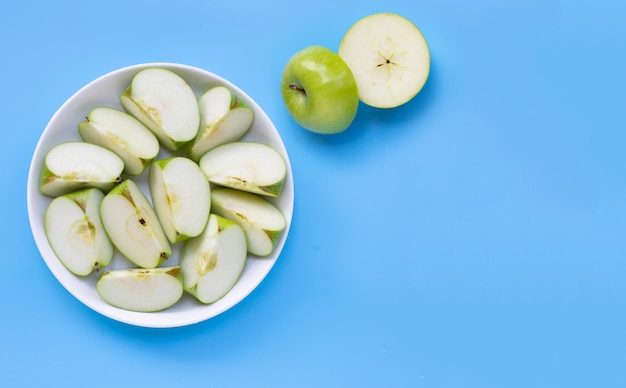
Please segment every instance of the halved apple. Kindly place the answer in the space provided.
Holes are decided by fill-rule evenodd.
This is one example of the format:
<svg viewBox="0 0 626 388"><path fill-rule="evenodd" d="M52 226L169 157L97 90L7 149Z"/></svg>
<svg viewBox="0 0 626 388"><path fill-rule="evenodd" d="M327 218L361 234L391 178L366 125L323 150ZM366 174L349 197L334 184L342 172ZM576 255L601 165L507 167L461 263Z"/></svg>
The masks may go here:
<svg viewBox="0 0 626 388"><path fill-rule="evenodd" d="M193 90L184 79L172 71L161 68L150 68L142 70L135 75L130 85L120 99L124 109L153 131L162 144L170 150L176 150L186 143L190 141L197 135L199 126L199 113L198 104Z"/></svg>
<svg viewBox="0 0 626 388"><path fill-rule="evenodd" d="M237 282L244 268L247 259L246 236L242 228L237 224L220 216L211 214L206 228L202 234L186 241L182 249L180 259L180 265L182 269L184 289L203 303L212 303L218 300L228 293Z"/></svg>
<svg viewBox="0 0 626 388"><path fill-rule="evenodd" d="M181 267L177 266L171 267L162 267L151 269L127 269L104 271L96 285L97 293L108 303L116 307L135 312L154 312L164 310L179 301L183 294Z"/></svg>
<svg viewBox="0 0 626 388"><path fill-rule="evenodd" d="M140 175L149 163L158 155L160 147L158 140L154 134L139 121L128 113L109 107L100 106L91 110L85 120L78 125L78 131L83 140L95 144L102 146L114 152L121 157L125 164L124 172L129 175Z"/></svg>
<svg viewBox="0 0 626 388"><path fill-rule="evenodd" d="M153 208L145 195L133 180L127 179L112 190L102 200L100 212L103 225L112 243L125 257L138 266L144 268L155 268L169 257L172 253L172 249Z"/></svg>
<svg viewBox="0 0 626 388"><path fill-rule="evenodd" d="M184 147L185 152L187 152L193 160L198 161L203 154L209 150L219 145L235 141L241 139L250 128L254 119L254 113L248 106L226 87L222 86L217 86L208 90L202 94L198 101L200 116L200 125L198 133L195 139Z"/></svg>
<svg viewBox="0 0 626 388"><path fill-rule="evenodd" d="M211 191L212 201L212 212L239 224L246 233L247 249L249 253L259 256L267 256L272 252L279 239L286 227L286 219L279 209L266 199L255 194L230 188L216 187Z"/></svg>
<svg viewBox="0 0 626 388"><path fill-rule="evenodd" d="M202 156L199 163L200 167L211 183L258 194L276 197L280 194L286 177L286 163L282 156L273 148L266 144L255 142L232 142L214 148Z"/></svg>
<svg viewBox="0 0 626 388"><path fill-rule="evenodd" d="M89 143L77 141L72 141L59 144L50 149L46 155L40 181L40 191L45 195L54 197L74 191L91 187L98 188L105 192L109 191L117 184L121 182L121 175L124 168L124 163L120 157L111 151L103 147Z"/></svg>
<svg viewBox="0 0 626 388"><path fill-rule="evenodd" d="M153 161L150 167L149 182L152 199L158 218L169 241L173 244L198 235L204 230L209 216L211 199L209 182L199 166L191 160L184 157L174 157Z"/></svg>
<svg viewBox="0 0 626 388"><path fill-rule="evenodd" d="M109 265L113 257L114 249L105 231L100 218L100 205L105 193L95 188L89 188L70 193L57 197L51 201L46 211L44 221L45 232L51 247L60 261L69 271L79 276L86 276L99 269Z"/></svg>
<svg viewBox="0 0 626 388"><path fill-rule="evenodd" d="M430 71L430 54L428 45L421 31L409 20L399 15L390 13L377 13L366 17L356 22L347 32L343 38L339 47L338 53L348 66L352 72L356 81L360 100L371 106L381 108L393 108L408 102L422 89L426 82Z"/></svg>

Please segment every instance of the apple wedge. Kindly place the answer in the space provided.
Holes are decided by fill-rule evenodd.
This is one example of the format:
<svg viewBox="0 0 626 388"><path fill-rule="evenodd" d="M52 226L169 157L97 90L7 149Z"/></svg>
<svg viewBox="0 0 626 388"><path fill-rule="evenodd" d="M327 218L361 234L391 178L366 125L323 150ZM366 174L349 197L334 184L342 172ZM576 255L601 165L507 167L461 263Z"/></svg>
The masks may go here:
<svg viewBox="0 0 626 388"><path fill-rule="evenodd" d="M198 132L199 124L199 113L198 104L193 90L185 80L175 73L169 70L160 68L143 69L135 75L125 93L120 96L120 100L125 110L135 117L151 130L165 147L171 150L176 150L186 143L194 139Z"/></svg>
<svg viewBox="0 0 626 388"><path fill-rule="evenodd" d="M183 295L182 275L180 266L162 267L151 269L130 269L114 270L103 272L96 285L97 293L110 305L126 310L138 312L154 312L163 310L175 304Z"/></svg>
<svg viewBox="0 0 626 388"><path fill-rule="evenodd" d="M408 102L422 89L426 82L430 71L430 54L428 45L422 33L412 22L401 16L389 13L377 13L366 17L356 22L347 32L343 38L337 52L351 70L356 81L360 100L370 106L381 108L393 108Z"/></svg>
<svg viewBox="0 0 626 388"><path fill-rule="evenodd" d="M103 225L106 232L114 246L127 258L136 265L143 268L155 268L169 257L172 253L171 247L154 210L145 195L134 181L127 179L112 190L105 196L101 203L100 212Z"/></svg>
<svg viewBox="0 0 626 388"><path fill-rule="evenodd" d="M272 252L286 226L285 217L279 209L266 199L255 194L229 188L217 187L211 191L212 201L212 212L228 219L240 225L245 232L248 252L257 256L267 256Z"/></svg>
<svg viewBox="0 0 626 388"><path fill-rule="evenodd" d="M247 259L246 238L245 233L239 225L220 216L211 214L206 228L202 234L186 241L181 251L180 260L180 265L182 269L184 289L203 303L208 304L217 301L229 292L238 280L244 268Z"/></svg>
<svg viewBox="0 0 626 388"><path fill-rule="evenodd" d="M109 191L117 184L121 182L121 175L124 168L124 164L121 158L111 151L93 144L82 142L64 142L50 149L46 155L40 181L40 191L47 196L54 197L90 187L98 188L105 192Z"/></svg>
<svg viewBox="0 0 626 388"><path fill-rule="evenodd" d="M79 134L84 141L102 146L112 151L122 158L124 165L124 173L135 176L141 174L149 163L158 155L160 147L158 140L154 134L139 121L128 113L109 107L100 106L91 110L85 120L78 125Z"/></svg>
<svg viewBox="0 0 626 388"><path fill-rule="evenodd" d="M51 247L62 264L71 272L79 276L86 276L99 269L108 266L113 258L114 249L102 225L99 214L101 202L105 194L97 188L88 188L54 198L49 204L44 217L44 227L46 235Z"/></svg>
<svg viewBox="0 0 626 388"><path fill-rule="evenodd" d="M200 124L198 134L194 140L184 146L184 151L188 153L193 160L198 161L203 154L209 150L219 145L235 141L241 139L250 128L254 119L254 113L249 107L227 88L223 86L217 86L208 90L199 97L198 102L200 117Z"/></svg>
<svg viewBox="0 0 626 388"><path fill-rule="evenodd" d="M190 159L183 157L174 157L165 159L153 161L150 167L149 182L153 205L159 220L168 239L172 244L198 235L205 229L209 216L211 199L209 182L199 166Z"/></svg>
<svg viewBox="0 0 626 388"><path fill-rule="evenodd" d="M276 197L280 194L286 177L286 163L282 156L273 148L265 144L256 142L232 142L214 148L202 156L199 163L200 167L210 182L215 184L258 194Z"/></svg>

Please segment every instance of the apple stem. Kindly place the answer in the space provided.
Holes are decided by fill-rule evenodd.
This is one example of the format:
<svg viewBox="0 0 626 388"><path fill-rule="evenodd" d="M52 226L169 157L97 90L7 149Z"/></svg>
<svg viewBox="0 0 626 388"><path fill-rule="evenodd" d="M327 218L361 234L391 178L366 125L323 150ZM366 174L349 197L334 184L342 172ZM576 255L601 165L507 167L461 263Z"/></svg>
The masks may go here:
<svg viewBox="0 0 626 388"><path fill-rule="evenodd" d="M293 83L289 85L289 88L293 90L299 91L306 94L305 90L302 88Z"/></svg>

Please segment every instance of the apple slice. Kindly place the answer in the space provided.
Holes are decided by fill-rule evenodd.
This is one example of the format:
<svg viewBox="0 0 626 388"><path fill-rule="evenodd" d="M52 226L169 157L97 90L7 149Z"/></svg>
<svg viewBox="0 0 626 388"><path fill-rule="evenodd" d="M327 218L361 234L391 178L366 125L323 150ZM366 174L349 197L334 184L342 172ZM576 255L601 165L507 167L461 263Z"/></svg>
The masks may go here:
<svg viewBox="0 0 626 388"><path fill-rule="evenodd" d="M254 119L254 113L249 107L227 88L223 86L216 86L203 93L198 101L200 116L200 125L198 134L195 139L183 147L193 160L198 161L203 154L209 150L219 145L235 141L241 139L250 128Z"/></svg>
<svg viewBox="0 0 626 388"><path fill-rule="evenodd" d="M183 296L182 276L180 266L162 267L151 269L130 269L114 270L103 272L96 286L98 294L110 305L130 311L141 312L154 312L163 310L175 304Z"/></svg>
<svg viewBox="0 0 626 388"><path fill-rule="evenodd" d="M228 188L219 187L212 189L212 212L239 224L246 233L247 249L249 253L258 256L266 256L270 254L276 245L286 226L285 217L279 209L266 199L255 194Z"/></svg>
<svg viewBox="0 0 626 388"><path fill-rule="evenodd" d="M151 161L158 155L160 146L156 136L137 119L125 112L109 107L100 106L91 110L85 120L78 125L78 131L83 140L95 144L102 146L114 152L121 157L125 164L124 172L129 175L140 175Z"/></svg>
<svg viewBox="0 0 626 388"><path fill-rule="evenodd" d="M155 268L164 261L173 253L168 240L149 201L136 183L128 178L108 193L102 201L100 211L103 225L114 246L126 257L135 264L143 268Z"/></svg>
<svg viewBox="0 0 626 388"><path fill-rule="evenodd" d="M209 182L199 166L194 162L184 157L174 157L165 159L153 161L150 167L149 182L152 199L158 218L168 239L172 244L198 235L204 230L209 216L211 199Z"/></svg>
<svg viewBox="0 0 626 388"><path fill-rule="evenodd" d="M121 181L121 175L124 168L124 163L120 157L108 149L89 143L72 141L59 144L49 150L46 155L40 181L40 191L45 195L54 197L90 187L98 188L106 192L110 190Z"/></svg>
<svg viewBox="0 0 626 388"><path fill-rule="evenodd" d="M46 211L44 221L45 232L51 247L63 265L71 272L79 276L86 276L97 270L110 264L114 251L113 247L102 225L99 214L101 202L105 194L97 188L89 188L63 195L56 198L51 201Z"/></svg>
<svg viewBox="0 0 626 388"><path fill-rule="evenodd" d="M218 185L269 196L276 197L280 194L286 177L286 163L282 156L273 148L265 144L254 142L232 142L214 148L202 156L199 163L200 167L210 182Z"/></svg>
<svg viewBox="0 0 626 388"><path fill-rule="evenodd" d="M428 45L422 33L412 22L401 16L389 13L378 13L366 17L356 22L347 32L341 42L338 53L352 71L356 81L360 100L371 106L381 108L393 108L408 102L422 89L429 75L430 67L430 55Z"/></svg>
<svg viewBox="0 0 626 388"><path fill-rule="evenodd" d="M184 289L195 297L201 302L206 304L215 302L228 293L236 283L242 273L247 259L246 238L245 233L239 225L220 216L211 214L206 228L202 234L185 242L181 252L180 265L182 269Z"/></svg>
<svg viewBox="0 0 626 388"><path fill-rule="evenodd" d="M192 140L197 134L199 126L199 113L197 100L192 89L183 78L171 71L160 68L150 68L138 72L125 92L120 98L123 107L151 130L165 147L171 150L176 150L186 143Z"/></svg>

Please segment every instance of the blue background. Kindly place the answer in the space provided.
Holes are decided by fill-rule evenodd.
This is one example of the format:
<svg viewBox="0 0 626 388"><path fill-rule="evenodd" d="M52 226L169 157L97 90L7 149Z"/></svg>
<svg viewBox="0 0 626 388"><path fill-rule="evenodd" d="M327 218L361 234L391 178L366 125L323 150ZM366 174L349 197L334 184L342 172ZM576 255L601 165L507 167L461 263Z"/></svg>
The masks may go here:
<svg viewBox="0 0 626 388"><path fill-rule="evenodd" d="M0 2L0 112L3 143L0 297L0 374L3 386L58 386L62 383L84 383L94 387L185 384L210 387L626 387L626 155L626 2L606 0L361 1L350 6L331 0L255 2L219 1L18 1ZM54 278L39 255L29 228L26 206L26 181L31 156L43 128L62 103L87 82L122 66L154 61L177 62L205 68L234 82L260 103L279 129L291 157L296 193L293 226L283 253L265 281L245 301L216 318L194 326L167 330L132 327L98 315L73 298ZM361 106L353 127L335 137L312 134L295 125L284 108L278 86L284 64L293 53L314 43L336 50L345 31L358 19L382 10L401 14L420 26L430 45L433 71L424 90L408 104L389 111Z"/></svg>

